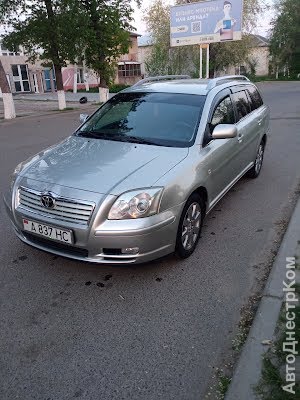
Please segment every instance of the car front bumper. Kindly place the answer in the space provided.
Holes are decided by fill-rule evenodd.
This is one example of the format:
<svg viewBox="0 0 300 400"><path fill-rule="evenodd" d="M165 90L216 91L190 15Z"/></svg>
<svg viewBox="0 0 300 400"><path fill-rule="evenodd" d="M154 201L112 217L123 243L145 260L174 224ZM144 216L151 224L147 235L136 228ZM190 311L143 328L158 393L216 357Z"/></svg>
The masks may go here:
<svg viewBox="0 0 300 400"><path fill-rule="evenodd" d="M117 264L136 264L150 261L161 257L173 252L175 248L179 217L181 213L182 205L179 205L171 209L150 217L130 220L109 220L98 217L101 210L96 212L97 215L88 227L83 227L46 218L26 210L20 210L12 206L11 194L7 193L4 197L4 201L7 212L18 238L27 244L39 249L61 256L83 261L94 263ZM75 241L72 245L65 244L33 234L23 231L23 218L58 227L62 229L72 229L74 235ZM136 254L123 254L124 249L135 249ZM109 199L106 206L111 203L111 199Z"/></svg>

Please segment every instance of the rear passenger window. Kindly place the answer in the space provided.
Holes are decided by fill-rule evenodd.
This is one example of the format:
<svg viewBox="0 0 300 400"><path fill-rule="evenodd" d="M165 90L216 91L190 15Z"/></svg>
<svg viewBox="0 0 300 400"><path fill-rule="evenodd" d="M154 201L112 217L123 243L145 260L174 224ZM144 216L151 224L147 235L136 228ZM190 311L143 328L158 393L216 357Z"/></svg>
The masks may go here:
<svg viewBox="0 0 300 400"><path fill-rule="evenodd" d="M233 93L233 98L236 106L237 112L237 120L239 121L240 119L244 117L251 111L249 102L245 91L238 91L240 92Z"/></svg>
<svg viewBox="0 0 300 400"><path fill-rule="evenodd" d="M248 86L247 89L249 93L251 101L251 109L254 110L258 108L263 105L263 102L259 92L258 91L254 86Z"/></svg>
<svg viewBox="0 0 300 400"><path fill-rule="evenodd" d="M211 130L212 131L215 127L216 126L220 124L234 124L235 122L233 106L230 97L228 96L221 101L216 108L213 114L212 119L210 124Z"/></svg>

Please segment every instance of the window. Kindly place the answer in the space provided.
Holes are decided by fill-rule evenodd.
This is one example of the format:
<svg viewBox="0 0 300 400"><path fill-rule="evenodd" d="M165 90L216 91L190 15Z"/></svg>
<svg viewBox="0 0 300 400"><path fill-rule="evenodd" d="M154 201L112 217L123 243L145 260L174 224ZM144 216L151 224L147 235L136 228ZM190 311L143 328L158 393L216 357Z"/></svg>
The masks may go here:
<svg viewBox="0 0 300 400"><path fill-rule="evenodd" d="M250 109L250 105L245 91L238 91L240 92L233 93L233 96L237 111L237 119L238 121L244 117L251 111Z"/></svg>
<svg viewBox="0 0 300 400"><path fill-rule="evenodd" d="M0 41L0 55L5 56L18 56L22 53L19 51L16 52L10 51L8 49L4 48L2 44L1 43Z"/></svg>
<svg viewBox="0 0 300 400"><path fill-rule="evenodd" d="M251 109L252 111L258 108L263 105L263 102L259 92L258 91L254 86L248 86L247 89L249 93L251 102L250 101Z"/></svg>
<svg viewBox="0 0 300 400"><path fill-rule="evenodd" d="M222 100L218 105L215 110L213 114L210 126L211 127L211 131L219 124L234 124L235 122L233 106L231 100L229 96L228 96Z"/></svg>
<svg viewBox="0 0 300 400"><path fill-rule="evenodd" d="M30 91L30 87L28 75L27 65L26 64L24 65L12 65L13 80L15 85L15 88L16 92L28 92Z"/></svg>
<svg viewBox="0 0 300 400"><path fill-rule="evenodd" d="M239 68L239 74L242 75L246 75L247 72L245 66L243 65L242 64Z"/></svg>
<svg viewBox="0 0 300 400"><path fill-rule="evenodd" d="M101 108L83 125L77 133L80 136L91 137L99 139L134 142L146 142L156 145L175 147L190 147L193 143L206 96L166 93L136 93L121 93L116 95L112 98Z"/></svg>
<svg viewBox="0 0 300 400"><path fill-rule="evenodd" d="M123 65L119 65L118 68L118 75L121 77L126 77L141 76L141 68L140 64L125 64Z"/></svg>
<svg viewBox="0 0 300 400"><path fill-rule="evenodd" d="M51 83L51 78L53 83L54 89L56 89L56 80L55 73L53 69L44 69L44 85L45 91L50 91L52 90Z"/></svg>
<svg viewBox="0 0 300 400"><path fill-rule="evenodd" d="M83 68L77 68L77 84L83 84L85 82L84 77L84 73Z"/></svg>

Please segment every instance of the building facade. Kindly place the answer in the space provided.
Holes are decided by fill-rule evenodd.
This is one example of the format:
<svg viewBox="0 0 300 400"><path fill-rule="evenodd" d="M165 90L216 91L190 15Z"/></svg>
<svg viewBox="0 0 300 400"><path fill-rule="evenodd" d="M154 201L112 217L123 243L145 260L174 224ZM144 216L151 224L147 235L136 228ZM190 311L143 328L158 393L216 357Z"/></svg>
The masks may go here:
<svg viewBox="0 0 300 400"><path fill-rule="evenodd" d="M54 69L50 67L44 67L40 61L36 61L34 64L28 63L26 55L22 49L18 52L11 52L3 47L0 41L0 59L3 65L9 85L11 89L12 93L37 93L52 92L56 90L56 82ZM118 61L114 83L130 85L141 79L141 64L138 59L138 48L137 39L140 35L134 33L130 33L130 46L128 54L122 55ZM88 69L83 65L74 65L70 64L62 70L64 90L74 90L98 86L99 80L97 74L93 71Z"/></svg>
<svg viewBox="0 0 300 400"><path fill-rule="evenodd" d="M265 76L269 75L270 52L269 47L269 43L268 39L262 36L258 35L252 35L252 43L251 48L249 52L247 60L243 64L236 66L232 66L226 69L226 74L242 74L251 73L251 69L250 62L255 71L255 75L259 77L260 76Z"/></svg>
<svg viewBox="0 0 300 400"><path fill-rule="evenodd" d="M56 89L55 77L51 68L43 67L39 61L32 64L27 61L27 57L22 49L17 52L11 52L3 47L0 42L0 58L12 93L28 93L32 92L39 93Z"/></svg>
<svg viewBox="0 0 300 400"><path fill-rule="evenodd" d="M269 65L270 57L269 44L269 40L259 35L252 35L252 42L250 50L248 56L247 60L239 65L233 65L223 69L224 70L216 72L218 75L233 74L244 74L251 73L251 69L250 64L254 67L256 76L267 76L269 73ZM141 63L141 72L144 76L147 74L145 63L146 59L150 56L153 43L153 41L150 35L146 35L138 38L138 45L139 59Z"/></svg>

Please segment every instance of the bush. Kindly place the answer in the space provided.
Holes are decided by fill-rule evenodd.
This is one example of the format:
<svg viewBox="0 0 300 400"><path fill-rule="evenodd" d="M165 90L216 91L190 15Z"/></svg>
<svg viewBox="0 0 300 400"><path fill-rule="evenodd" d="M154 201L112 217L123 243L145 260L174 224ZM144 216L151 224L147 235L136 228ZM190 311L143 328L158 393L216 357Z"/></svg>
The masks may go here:
<svg viewBox="0 0 300 400"><path fill-rule="evenodd" d="M117 93L122 90L127 88L131 86L130 85L118 84L114 84L109 87L109 92L112 93ZM99 89L98 87L90 87L89 90L90 93L98 93ZM77 89L77 92L80 93L87 93L85 89ZM68 89L67 92L73 92L73 90L72 89Z"/></svg>
<svg viewBox="0 0 300 400"><path fill-rule="evenodd" d="M118 93L118 92L127 88L131 86L130 85L118 84L114 84L109 87L109 92L112 93Z"/></svg>

